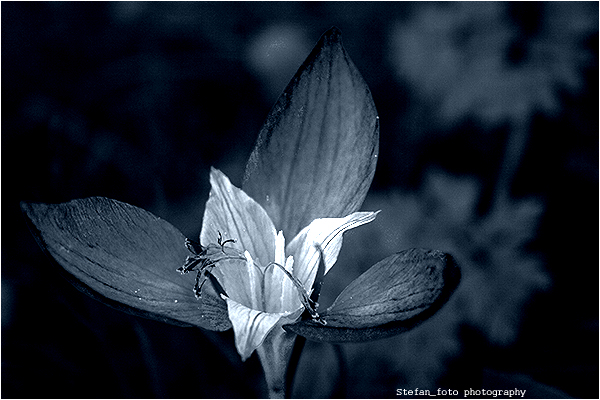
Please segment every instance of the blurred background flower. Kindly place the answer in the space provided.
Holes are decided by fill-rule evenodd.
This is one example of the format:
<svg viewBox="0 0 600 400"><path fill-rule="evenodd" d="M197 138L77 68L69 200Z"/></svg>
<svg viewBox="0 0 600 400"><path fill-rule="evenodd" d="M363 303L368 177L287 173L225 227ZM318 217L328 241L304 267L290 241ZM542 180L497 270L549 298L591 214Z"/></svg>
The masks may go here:
<svg viewBox="0 0 600 400"><path fill-rule="evenodd" d="M463 282L449 303L430 320L406 334L376 342L336 346L309 342L301 358L293 395L299 397L389 397L399 388L520 388L537 397L598 397L598 339L598 4L593 2L503 3L221 2L2 3L2 179L2 377L3 397L91 397L124 397L249 397L258 395L264 383L256 356L241 364L231 335L174 327L125 315L88 298L68 284L38 249L19 214L18 201L60 202L98 194L143 207L175 224L187 237L198 237L209 188L208 170L215 165L240 185L244 166L267 112L320 35L334 24L342 30L346 48L371 89L380 116L381 130L379 165L363 210L383 210L376 222L348 234L337 265L329 276L320 302L326 307L353 278L392 252L415 246L435 248L452 253L463 268ZM230 385L232 371L240 382Z"/></svg>
<svg viewBox="0 0 600 400"><path fill-rule="evenodd" d="M579 70L594 62L592 55L584 51L585 39L597 31L597 23L585 15L594 11L587 5L570 6L562 2L530 4L486 2L473 4L461 2L450 3L431 3L422 7L418 14L407 23L398 22L392 30L391 48L389 53L400 77L409 82L424 100L438 104L440 117L450 120L472 115L491 125L501 123L506 120L527 118L534 112L555 113L560 111L559 90L578 93L584 84Z"/></svg>

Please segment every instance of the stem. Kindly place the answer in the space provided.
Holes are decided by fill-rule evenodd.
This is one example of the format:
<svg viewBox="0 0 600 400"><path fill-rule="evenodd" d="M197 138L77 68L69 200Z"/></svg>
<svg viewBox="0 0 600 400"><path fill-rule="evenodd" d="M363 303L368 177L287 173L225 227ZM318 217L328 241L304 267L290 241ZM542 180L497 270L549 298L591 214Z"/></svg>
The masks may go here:
<svg viewBox="0 0 600 400"><path fill-rule="evenodd" d="M141 324L135 319L133 323L133 328L139 340L139 344L142 355L143 362L146 364L146 368L151 378L151 385L153 394L155 398L162 398L167 397L166 390L161 374L158 367L158 363L156 355L152 347L151 341Z"/></svg>
<svg viewBox="0 0 600 400"><path fill-rule="evenodd" d="M348 367L344 351L341 345L337 344L332 344L334 352L338 361L339 373L339 378L337 382L333 393L331 398L346 398L347 379L348 373Z"/></svg>
<svg viewBox="0 0 600 400"><path fill-rule="evenodd" d="M302 350L305 343L305 338L285 331L280 326L276 326L267 336L262 344L257 350L264 372L270 398L282 398L289 397L293 387L293 382ZM303 319L312 319L321 321L313 305L316 306L320 288L320 283L315 291L309 296L302 283L281 265L272 261L267 266L273 265L281 269L284 273L295 285L299 293L305 309L301 317ZM325 270L324 257L321 247L317 244L316 246L320 254L320 262L318 275L322 276Z"/></svg>
<svg viewBox="0 0 600 400"><path fill-rule="evenodd" d="M527 115L514 121L505 146L505 150L496 183L491 206L492 210L507 200L510 196L510 188L525 152L529 136L529 119Z"/></svg>
<svg viewBox="0 0 600 400"><path fill-rule="evenodd" d="M482 216L493 212L503 205L510 197L510 191L512 183L523 158L529 137L530 118L527 114L511 121L508 134L505 141L503 154L498 167L497 173L494 180L485 186L478 205L478 214Z"/></svg>
<svg viewBox="0 0 600 400"><path fill-rule="evenodd" d="M307 339L301 336L297 336L295 343L288 366L286 377L286 393L289 399L292 393L294 380L299 362L301 354ZM313 304L317 304L322 285L322 281L325 271L324 254L320 245L316 242L315 246L319 252L320 258L319 265L311 294L309 299ZM307 309L302 316L302 319L314 318L315 315ZM319 317L315 309L313 313Z"/></svg>
<svg viewBox="0 0 600 400"><path fill-rule="evenodd" d="M287 369L285 386L286 398L291 398L291 394L293 389L293 385L297 369L301 355L303 349L307 339L301 336L297 336L295 342Z"/></svg>
<svg viewBox="0 0 600 400"><path fill-rule="evenodd" d="M286 332L280 327L276 326L272 332L268 334L263 343L257 350L264 372L270 398L284 398L286 394L286 374L291 355L294 345L296 335L291 333Z"/></svg>

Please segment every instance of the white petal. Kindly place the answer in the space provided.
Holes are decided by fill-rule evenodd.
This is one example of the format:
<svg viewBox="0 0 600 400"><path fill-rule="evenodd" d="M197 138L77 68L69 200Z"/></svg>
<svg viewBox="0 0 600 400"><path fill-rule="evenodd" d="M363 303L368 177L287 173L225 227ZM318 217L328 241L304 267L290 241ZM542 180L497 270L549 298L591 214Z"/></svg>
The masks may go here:
<svg viewBox="0 0 600 400"><path fill-rule="evenodd" d="M201 244L205 246L211 243L217 243L220 232L223 241L234 238L235 243L228 242L226 246L232 246L242 251L247 250L259 265L265 266L274 259L275 251L276 230L265 210L242 190L232 185L229 179L219 170L212 168L210 173L211 191L206 205L200 238Z"/></svg>
<svg viewBox="0 0 600 400"><path fill-rule="evenodd" d="M279 231L276 238L275 247L275 255L274 262L279 264L283 266L285 263L285 239L282 231Z"/></svg>
<svg viewBox="0 0 600 400"><path fill-rule="evenodd" d="M282 304L282 308L285 310L295 309L301 306L300 296L298 290L294 284L290 279L286 277L282 289L281 300ZM294 269L293 271L294 260L293 256L288 256L285 265L286 270L290 272L294 277Z"/></svg>
<svg viewBox="0 0 600 400"><path fill-rule="evenodd" d="M295 275L302 283L307 290L310 290L313 284L319 264L319 253L314 244L317 243L322 247L325 258L326 274L337 260L342 243L342 234L346 231L374 220L378 212L357 212L342 218L322 218L314 220L297 235L287 246L287 253L294 256L295 264Z"/></svg>
<svg viewBox="0 0 600 400"><path fill-rule="evenodd" d="M280 268L283 267L293 276L293 268L294 260L291 255L284 263L276 265L272 264L264 271L264 288L265 310L269 312L286 312L295 310L301 306L298 290L289 276Z"/></svg>
<svg viewBox="0 0 600 400"><path fill-rule="evenodd" d="M263 277L263 275L259 269L255 266L252 258L248 251L245 252L246 262L246 268L249 278L249 288L251 295L251 304L247 304L248 307L255 309L262 309L263 305L263 294L261 289L261 285Z"/></svg>
<svg viewBox="0 0 600 400"><path fill-rule="evenodd" d="M236 349L244 361L251 355L253 351L261 345L265 338L281 319L294 313L268 313L249 308L225 296L222 296L227 302L229 317L232 323L234 331Z"/></svg>
<svg viewBox="0 0 600 400"><path fill-rule="evenodd" d="M253 265L253 260L246 251L246 261L238 260L225 260L221 261L212 269L212 273L219 282L229 297L239 303L251 308L261 309L262 297L260 290L263 279L263 275L260 270Z"/></svg>

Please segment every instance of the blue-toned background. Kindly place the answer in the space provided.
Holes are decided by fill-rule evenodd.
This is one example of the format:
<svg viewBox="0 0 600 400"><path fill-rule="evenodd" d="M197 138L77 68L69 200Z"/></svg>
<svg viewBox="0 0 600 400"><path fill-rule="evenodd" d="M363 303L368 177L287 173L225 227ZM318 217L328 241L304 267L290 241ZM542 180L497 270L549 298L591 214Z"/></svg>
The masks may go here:
<svg viewBox="0 0 600 400"><path fill-rule="evenodd" d="M393 252L414 246L436 248L452 253L463 268L463 282L449 303L429 321L409 333L377 342L340 346L308 343L301 359L293 395L297 397L396 397L396 388L462 389L527 389L526 397L598 397L598 3L363 3L359 2L211 3L2 3L2 397L256 397L265 392L257 356L242 364L235 350L232 335L171 326L122 314L83 295L64 280L39 249L20 215L19 201L57 202L100 194L142 207L171 222L189 237L197 237L209 188L209 166L219 167L239 186L247 158L266 114L322 33L334 24L342 30L345 47L370 87L381 118L379 167L363 210L382 210L375 222L348 233L338 263L325 283L322 305L327 306L344 286L374 263Z"/></svg>

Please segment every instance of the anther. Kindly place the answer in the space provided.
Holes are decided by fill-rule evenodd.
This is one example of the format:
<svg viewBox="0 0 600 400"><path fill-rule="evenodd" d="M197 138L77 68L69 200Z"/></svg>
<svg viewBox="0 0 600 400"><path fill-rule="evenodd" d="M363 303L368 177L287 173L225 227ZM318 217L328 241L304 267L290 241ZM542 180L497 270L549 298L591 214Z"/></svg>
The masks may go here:
<svg viewBox="0 0 600 400"><path fill-rule="evenodd" d="M220 231L218 232L219 236L217 242L221 247L223 252L225 252L224 249L225 244L230 242L232 243L236 243L236 240L234 239L228 239L224 241L221 233Z"/></svg>
<svg viewBox="0 0 600 400"><path fill-rule="evenodd" d="M199 255L203 253L204 252L204 248L202 247L200 243L195 242L187 238L185 240L185 245L188 250L193 254L195 255Z"/></svg>
<svg viewBox="0 0 600 400"><path fill-rule="evenodd" d="M184 243L186 247L191 254L187 256L183 266L180 267L176 270L183 274L193 271L197 272L194 288L195 296L198 298L202 296L202 288L207 279L212 278L212 269L220 262L226 260L238 260L245 261L245 257L238 251L231 247L224 247L229 242L235 243L234 239L223 240L222 234L219 231L218 244L210 244L205 247L198 243L192 241L186 238Z"/></svg>

